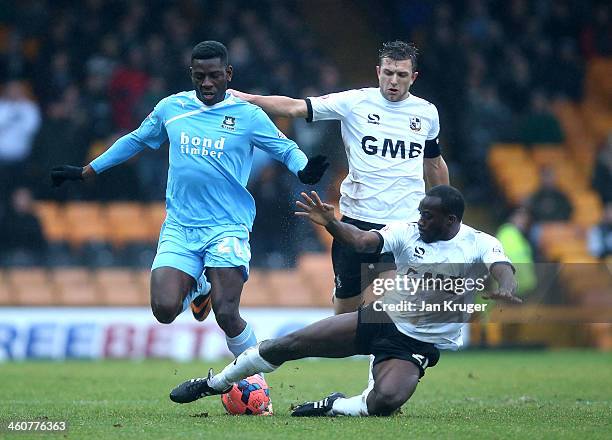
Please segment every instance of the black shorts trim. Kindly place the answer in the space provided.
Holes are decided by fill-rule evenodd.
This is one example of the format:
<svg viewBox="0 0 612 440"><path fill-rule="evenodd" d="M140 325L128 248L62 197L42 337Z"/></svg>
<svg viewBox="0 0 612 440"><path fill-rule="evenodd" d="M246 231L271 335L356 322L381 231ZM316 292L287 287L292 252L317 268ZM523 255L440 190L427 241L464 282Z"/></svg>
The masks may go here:
<svg viewBox="0 0 612 440"><path fill-rule="evenodd" d="M433 344L417 340L400 332L387 313L375 310L371 303L359 309L356 337L357 350L359 354L371 354L375 356L373 365L389 359L399 359L411 362L418 367L421 378L425 373L425 369L437 365L441 353Z"/></svg>
<svg viewBox="0 0 612 440"><path fill-rule="evenodd" d="M336 298L344 299L358 296L383 271L396 269L395 261L392 253L358 253L354 251L352 247L343 244L336 240L333 240L332 247L332 263L334 272L335 294ZM386 225L367 222L344 216L341 219L342 222L353 225L362 230L377 230L382 229Z"/></svg>

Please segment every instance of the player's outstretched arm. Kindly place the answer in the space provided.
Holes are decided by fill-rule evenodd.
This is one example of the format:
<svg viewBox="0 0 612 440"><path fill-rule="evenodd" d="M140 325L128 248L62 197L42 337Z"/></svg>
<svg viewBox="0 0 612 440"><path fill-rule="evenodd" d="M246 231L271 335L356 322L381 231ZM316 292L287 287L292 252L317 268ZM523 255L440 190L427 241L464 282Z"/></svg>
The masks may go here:
<svg viewBox="0 0 612 440"><path fill-rule="evenodd" d="M96 175L96 173L90 165L84 167L69 165L63 165L52 168L51 174L52 186L57 187L61 186L65 181L70 180L74 181L79 180L83 180L87 179Z"/></svg>
<svg viewBox="0 0 612 440"><path fill-rule="evenodd" d="M227 89L231 94L241 99L261 107L266 113L276 116L282 116L296 118L306 118L308 115L307 105L305 100L301 99L296 99L284 96L267 96L250 94L231 89Z"/></svg>
<svg viewBox="0 0 612 440"><path fill-rule="evenodd" d="M68 180L82 180L90 178L118 164L122 163L135 155L144 149L147 146L132 132L120 138L107 150L89 164L84 167L69 165L65 165L54 167L51 172L52 186L58 187Z"/></svg>
<svg viewBox="0 0 612 440"><path fill-rule="evenodd" d="M433 158L424 158L424 174L427 182L430 188L439 185L449 185L449 176L448 167L446 163L441 155Z"/></svg>
<svg viewBox="0 0 612 440"><path fill-rule="evenodd" d="M490 269L490 273L498 284L498 289L483 296L483 298L488 299L501 300L513 303L522 303L522 301L519 297L515 296L518 286L511 264L501 263L493 264Z"/></svg>
<svg viewBox="0 0 612 440"><path fill-rule="evenodd" d="M332 205L322 202L316 191L311 191L310 196L303 192L301 194L305 202L296 201L296 205L303 210L294 213L299 216L308 217L312 222L325 227L328 232L335 238L343 243L353 247L358 253L373 253L378 252L381 247L381 236L377 233L370 231L363 231L352 225L340 222L335 218L334 209Z"/></svg>

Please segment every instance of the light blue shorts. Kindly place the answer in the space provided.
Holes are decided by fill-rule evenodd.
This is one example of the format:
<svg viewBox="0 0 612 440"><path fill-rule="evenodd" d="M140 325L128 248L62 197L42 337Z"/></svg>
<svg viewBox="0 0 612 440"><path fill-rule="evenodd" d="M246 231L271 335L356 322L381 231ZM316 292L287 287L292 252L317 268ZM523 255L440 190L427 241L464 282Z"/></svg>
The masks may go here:
<svg viewBox="0 0 612 440"><path fill-rule="evenodd" d="M152 265L152 270L161 267L172 267L180 270L190 275L197 280L202 273L205 267L238 267L242 269L245 282L248 278L251 254L249 242L249 231L245 225L225 225L197 228L184 227L175 223L166 220L162 226L156 255Z"/></svg>

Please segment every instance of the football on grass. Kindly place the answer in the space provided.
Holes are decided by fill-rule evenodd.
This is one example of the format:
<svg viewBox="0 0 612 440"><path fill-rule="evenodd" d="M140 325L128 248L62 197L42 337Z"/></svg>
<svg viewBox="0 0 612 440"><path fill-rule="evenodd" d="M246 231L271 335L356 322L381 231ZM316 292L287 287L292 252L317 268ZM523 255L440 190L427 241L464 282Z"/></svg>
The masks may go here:
<svg viewBox="0 0 612 440"><path fill-rule="evenodd" d="M270 403L269 388L264 379L259 375L254 375L244 379L233 385L232 389L227 393L221 396L222 403L228 414L235 415L258 415L267 411Z"/></svg>

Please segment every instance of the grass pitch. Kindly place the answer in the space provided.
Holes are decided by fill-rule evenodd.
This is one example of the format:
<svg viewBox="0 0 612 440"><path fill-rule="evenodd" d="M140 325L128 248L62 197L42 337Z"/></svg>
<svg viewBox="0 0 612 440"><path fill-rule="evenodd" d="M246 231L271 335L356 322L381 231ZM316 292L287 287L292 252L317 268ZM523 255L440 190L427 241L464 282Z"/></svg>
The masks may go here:
<svg viewBox="0 0 612 440"><path fill-rule="evenodd" d="M319 439L490 438L610 438L612 430L612 354L585 351L527 352L490 352L443 353L439 365L428 370L412 399L404 406L401 414L388 418L347 418L295 419L288 416L290 405L323 397L332 391L341 391L349 395L359 394L366 384L367 360L313 360L287 364L276 372L267 375L276 415L272 417L225 416L219 397L207 398L188 405L173 404L167 397L170 389L184 379L205 374L209 365L202 363L178 363L170 361L38 362L0 364L0 421L30 420L45 417L51 420L68 420L69 430L63 434L29 433L10 434L0 430L0 438L136 439L253 438L270 439L315 438ZM211 364L217 371L223 363Z"/></svg>

